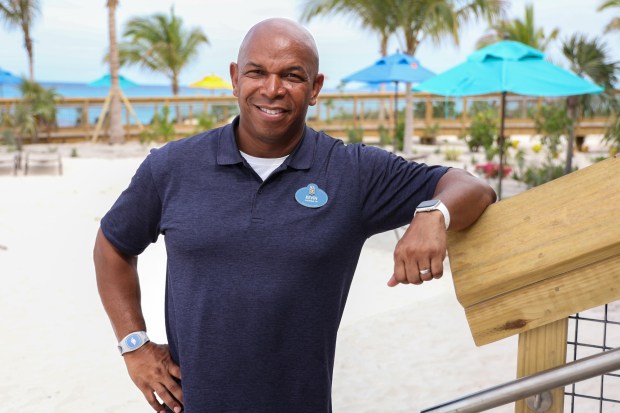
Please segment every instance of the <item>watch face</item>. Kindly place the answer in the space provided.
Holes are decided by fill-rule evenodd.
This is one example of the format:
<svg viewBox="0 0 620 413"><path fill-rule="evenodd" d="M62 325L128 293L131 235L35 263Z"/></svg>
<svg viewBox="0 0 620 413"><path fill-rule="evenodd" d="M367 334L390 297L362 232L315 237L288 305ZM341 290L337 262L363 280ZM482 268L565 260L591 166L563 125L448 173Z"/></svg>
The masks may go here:
<svg viewBox="0 0 620 413"><path fill-rule="evenodd" d="M438 200L428 200L420 203L417 208L427 208L436 206L439 202Z"/></svg>
<svg viewBox="0 0 620 413"><path fill-rule="evenodd" d="M126 338L125 343L129 349L135 349L139 347L142 343L142 339L139 334L132 334Z"/></svg>

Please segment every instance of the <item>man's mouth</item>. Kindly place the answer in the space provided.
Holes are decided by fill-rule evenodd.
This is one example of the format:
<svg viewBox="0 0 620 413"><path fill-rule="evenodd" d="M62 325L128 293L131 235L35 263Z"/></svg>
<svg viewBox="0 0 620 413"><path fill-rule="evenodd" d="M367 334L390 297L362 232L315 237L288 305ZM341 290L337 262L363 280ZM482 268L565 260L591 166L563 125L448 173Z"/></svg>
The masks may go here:
<svg viewBox="0 0 620 413"><path fill-rule="evenodd" d="M263 107L257 106L259 110L267 114L272 115L276 115L280 114L284 112L284 110L280 109L271 109Z"/></svg>

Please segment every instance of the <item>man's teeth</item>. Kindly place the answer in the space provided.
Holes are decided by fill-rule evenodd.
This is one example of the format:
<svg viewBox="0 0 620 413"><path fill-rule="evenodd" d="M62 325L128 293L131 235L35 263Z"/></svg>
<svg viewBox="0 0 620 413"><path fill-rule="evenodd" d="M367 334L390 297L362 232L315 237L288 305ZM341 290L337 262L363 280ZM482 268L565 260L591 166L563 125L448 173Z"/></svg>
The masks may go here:
<svg viewBox="0 0 620 413"><path fill-rule="evenodd" d="M278 110L280 109L273 110L265 108L260 107L259 109L264 112L271 115L275 115L283 112L283 110Z"/></svg>

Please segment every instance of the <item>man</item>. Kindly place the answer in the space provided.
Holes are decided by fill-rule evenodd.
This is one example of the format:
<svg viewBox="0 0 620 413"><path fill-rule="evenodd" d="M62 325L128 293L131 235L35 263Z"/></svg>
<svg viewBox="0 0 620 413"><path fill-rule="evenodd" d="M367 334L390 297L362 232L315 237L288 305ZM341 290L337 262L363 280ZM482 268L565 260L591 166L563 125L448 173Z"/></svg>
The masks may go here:
<svg viewBox="0 0 620 413"><path fill-rule="evenodd" d="M99 293L110 319L130 375L156 412L164 409L155 394L174 412L331 412L331 382L337 330L357 261L365 240L372 235L411 223L394 252L394 272L387 285L418 284L442 276L446 247L446 228L460 230L472 224L495 198L492 188L464 171L412 163L383 150L362 145L348 145L304 126L308 105L315 105L325 77L319 71L319 57L313 38L306 29L287 19L269 19L256 24L243 39L236 62L229 67L241 115L230 125L168 144L149 154L126 189L100 223L94 253ZM166 323L169 346L149 343L141 311L137 255L164 233L168 257L166 296Z"/></svg>

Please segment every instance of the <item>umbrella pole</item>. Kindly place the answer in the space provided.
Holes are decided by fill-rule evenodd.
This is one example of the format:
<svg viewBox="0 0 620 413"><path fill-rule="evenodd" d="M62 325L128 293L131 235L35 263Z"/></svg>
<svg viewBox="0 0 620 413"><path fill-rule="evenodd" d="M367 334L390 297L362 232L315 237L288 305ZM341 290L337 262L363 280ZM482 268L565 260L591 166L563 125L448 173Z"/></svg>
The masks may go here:
<svg viewBox="0 0 620 413"><path fill-rule="evenodd" d="M398 120L398 81L396 81L395 84L394 105L394 124L393 145L393 152L397 152L398 142L397 142Z"/></svg>
<svg viewBox="0 0 620 413"><path fill-rule="evenodd" d="M500 120L499 143L499 164L498 187L497 194L498 200L502 200L502 187L504 156L504 145L505 137L504 139L505 116L505 112L506 92L502 92L501 97L500 110L501 116Z"/></svg>

